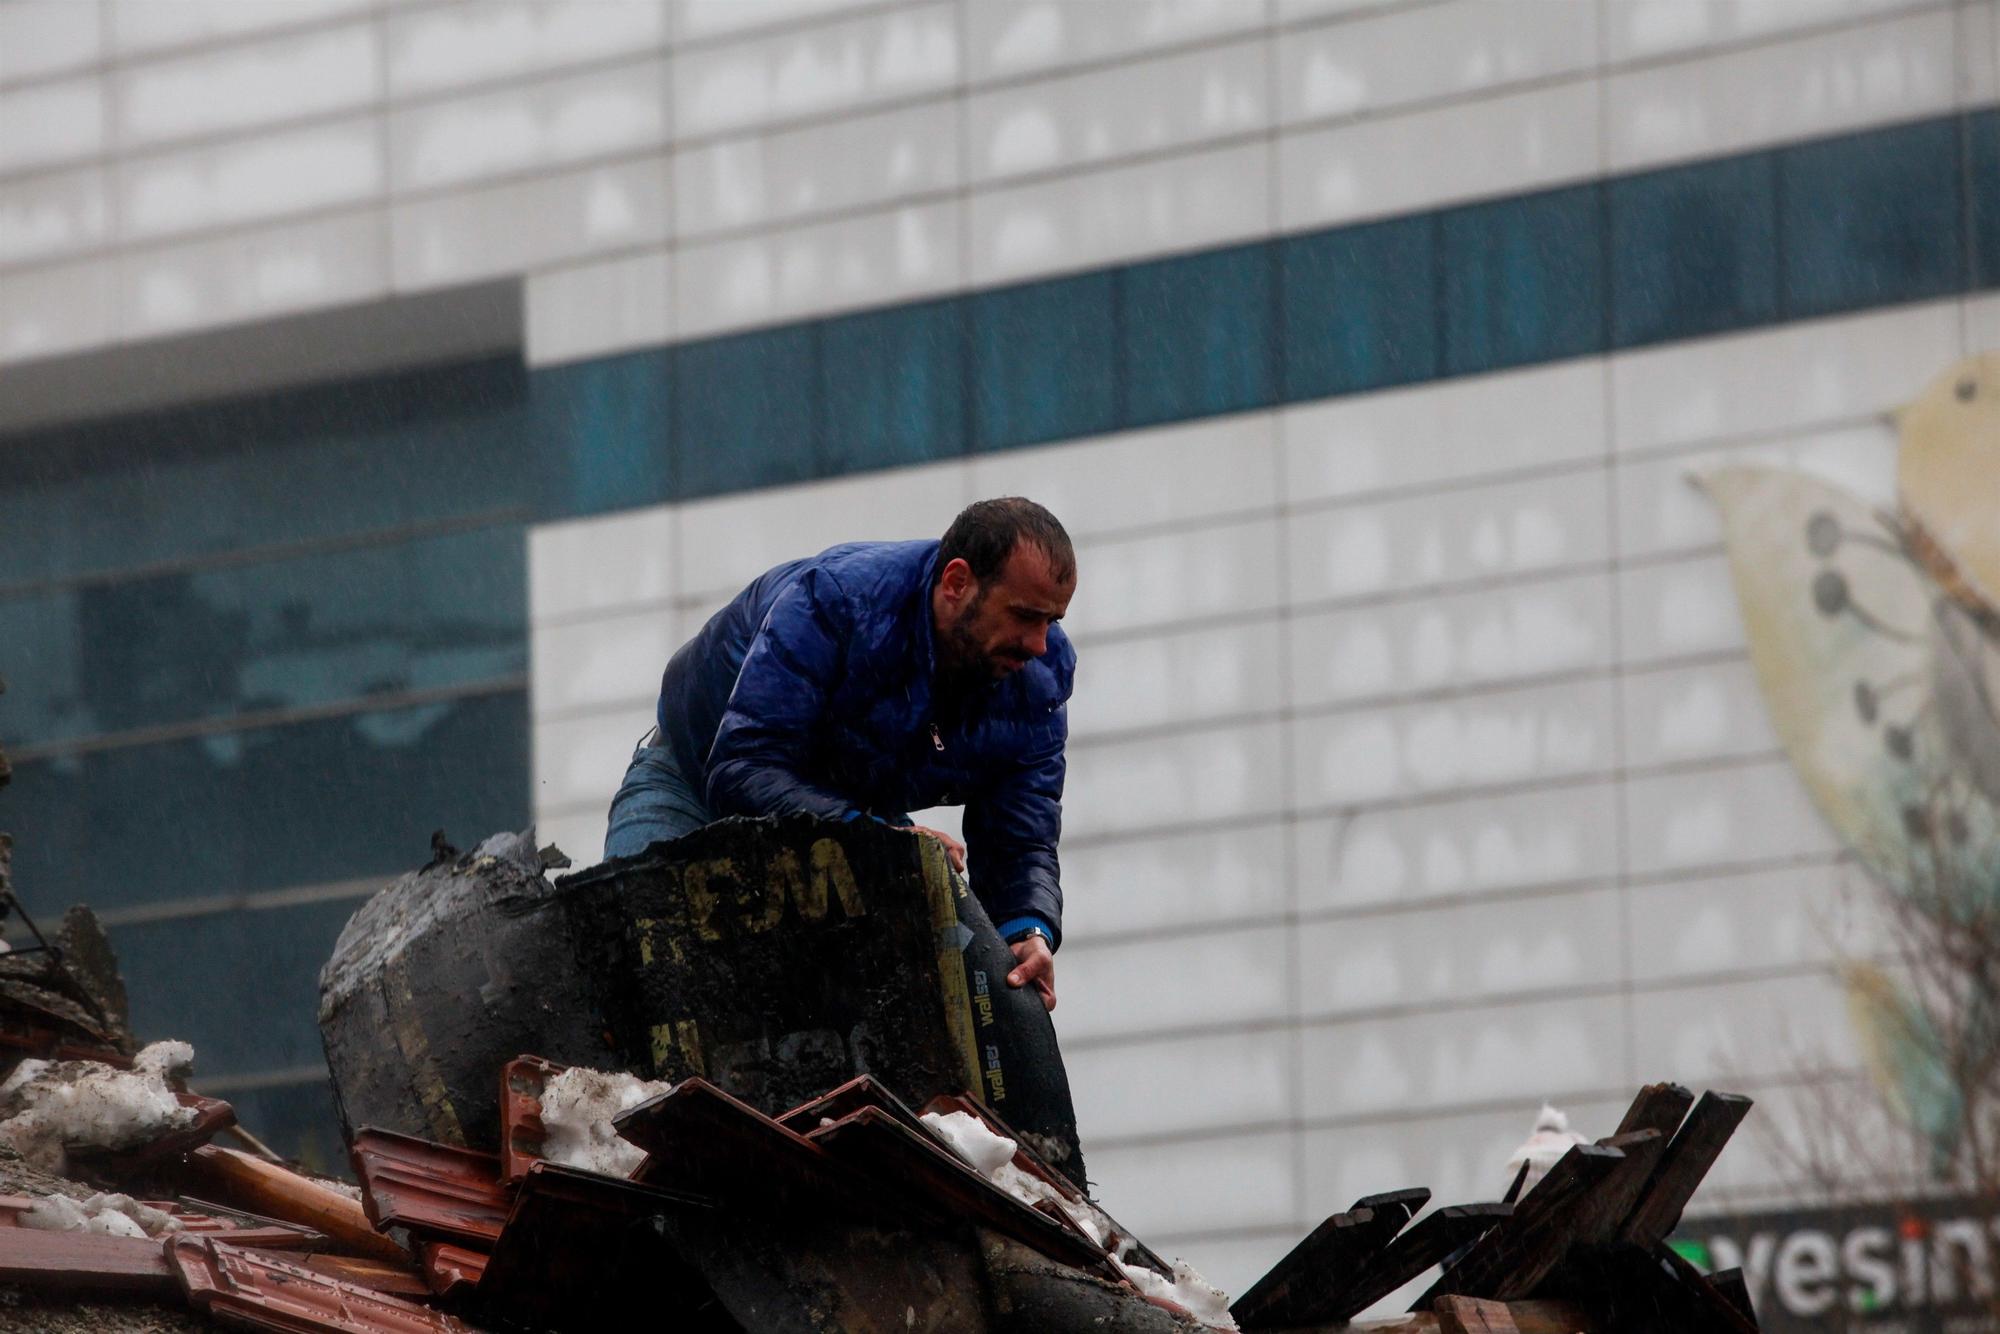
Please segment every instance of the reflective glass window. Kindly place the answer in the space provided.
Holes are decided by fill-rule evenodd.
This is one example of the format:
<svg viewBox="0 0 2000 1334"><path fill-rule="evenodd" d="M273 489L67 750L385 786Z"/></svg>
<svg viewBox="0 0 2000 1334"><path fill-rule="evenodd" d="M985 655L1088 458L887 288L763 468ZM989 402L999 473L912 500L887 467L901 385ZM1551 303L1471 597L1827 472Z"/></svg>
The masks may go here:
<svg viewBox="0 0 2000 1334"><path fill-rule="evenodd" d="M1604 334L1603 231L1599 189L1588 186L1448 211L1440 220L1444 372L1460 374L1557 359L1602 349Z"/></svg>
<svg viewBox="0 0 2000 1334"><path fill-rule="evenodd" d="M46 918L79 901L106 908L392 874L424 864L432 831L441 827L464 847L495 830L525 826L530 789L526 692L512 690L399 709L309 720L284 726L17 763L14 781L0 797L6 827L16 835L16 887L33 913Z"/></svg>
<svg viewBox="0 0 2000 1334"><path fill-rule="evenodd" d="M1962 280L1960 139L1954 121L1937 121L1795 147L1780 152L1785 313L1792 318L1930 297L1959 289Z"/></svg>
<svg viewBox="0 0 2000 1334"><path fill-rule="evenodd" d="M691 498L807 480L819 474L815 421L816 339L812 326L800 325L701 341L678 348L675 361L675 445L677 460L677 495Z"/></svg>
<svg viewBox="0 0 2000 1334"><path fill-rule="evenodd" d="M2000 287L2000 111L1988 110L1966 118L1966 175L1969 191L1969 215L1972 227L1973 283L1980 288Z"/></svg>
<svg viewBox="0 0 2000 1334"><path fill-rule="evenodd" d="M1290 238L1281 243L1285 397L1295 401L1435 378L1439 368L1434 216L1426 215Z"/></svg>
<svg viewBox="0 0 2000 1334"><path fill-rule="evenodd" d="M339 1175L351 1170L329 1079L319 1078L304 1083L288 1081L264 1087L231 1087L227 1099L236 1110L239 1124L255 1127L259 1138L290 1158L297 1160L310 1172ZM141 1029L143 1041L174 1036L170 1031L153 1025Z"/></svg>
<svg viewBox="0 0 2000 1334"><path fill-rule="evenodd" d="M1666 170L1611 182L1608 196L1611 215L1613 344L1624 347L1768 323L1778 318L1775 157L1760 155Z"/></svg>
<svg viewBox="0 0 2000 1334"><path fill-rule="evenodd" d="M1122 275L1122 321L1127 424L1135 426L1242 410L1270 404L1275 398L1272 283L1273 247L1259 244L1126 267Z"/></svg>
<svg viewBox="0 0 2000 1334"><path fill-rule="evenodd" d="M663 348L541 369L532 373L533 433L543 481L534 499L539 517L558 518L658 503L670 499L671 466L669 396L671 354Z"/></svg>
<svg viewBox="0 0 2000 1334"><path fill-rule="evenodd" d="M11 684L0 705L9 741L25 746L256 711L308 708L384 693L433 690L514 676L526 670L525 530L505 523L398 543L313 553L289 559L215 565L115 580L91 580L36 597L0 599L0 676Z"/></svg>
<svg viewBox="0 0 2000 1334"><path fill-rule="evenodd" d="M974 446L986 450L1099 433L1116 428L1120 421L1115 276L1108 271L981 293L971 298L974 382Z"/></svg>
<svg viewBox="0 0 2000 1334"><path fill-rule="evenodd" d="M955 299L825 320L820 325L820 382L825 424L826 471L832 474L926 462L961 455L965 449L964 369L966 356L962 304Z"/></svg>

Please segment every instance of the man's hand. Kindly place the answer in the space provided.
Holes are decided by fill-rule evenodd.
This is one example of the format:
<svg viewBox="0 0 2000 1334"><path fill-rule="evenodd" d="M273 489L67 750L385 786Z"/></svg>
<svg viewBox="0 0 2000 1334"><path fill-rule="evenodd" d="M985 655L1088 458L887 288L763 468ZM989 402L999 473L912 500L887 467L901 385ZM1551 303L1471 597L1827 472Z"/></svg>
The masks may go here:
<svg viewBox="0 0 2000 1334"><path fill-rule="evenodd" d="M946 833L930 828L912 825L907 827L910 831L923 835L927 835L939 841L944 848L951 866L955 871L964 874L966 866L966 851L963 843Z"/></svg>
<svg viewBox="0 0 2000 1334"><path fill-rule="evenodd" d="M1031 984L1035 987L1048 1011L1053 1011L1057 1002L1054 987L1054 961L1048 942L1041 934L1032 934L1010 946L1018 965L1008 975L1007 980L1010 986L1019 987Z"/></svg>

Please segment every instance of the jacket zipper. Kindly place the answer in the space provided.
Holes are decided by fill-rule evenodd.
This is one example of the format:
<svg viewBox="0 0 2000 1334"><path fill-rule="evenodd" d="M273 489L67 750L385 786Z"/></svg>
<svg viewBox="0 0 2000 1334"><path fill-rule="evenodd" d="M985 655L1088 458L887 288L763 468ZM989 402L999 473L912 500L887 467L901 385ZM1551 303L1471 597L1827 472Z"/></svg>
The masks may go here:
<svg viewBox="0 0 2000 1334"><path fill-rule="evenodd" d="M941 753L946 749L937 723L933 721L930 725L930 734L934 750Z"/></svg>

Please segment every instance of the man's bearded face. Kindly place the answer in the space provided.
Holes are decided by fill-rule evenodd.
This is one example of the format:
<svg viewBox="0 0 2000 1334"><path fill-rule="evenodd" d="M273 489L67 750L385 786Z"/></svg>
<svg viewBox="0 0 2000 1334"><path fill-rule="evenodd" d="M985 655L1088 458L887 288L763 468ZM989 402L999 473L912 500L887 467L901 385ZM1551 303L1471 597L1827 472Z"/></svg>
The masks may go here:
<svg viewBox="0 0 2000 1334"><path fill-rule="evenodd" d="M1075 575L1058 581L1046 554L1029 544L1018 543L998 573L982 583L965 571L947 570L942 581L938 623L941 657L952 674L988 682L1003 679L1046 653L1049 628L1065 614L1075 587Z"/></svg>

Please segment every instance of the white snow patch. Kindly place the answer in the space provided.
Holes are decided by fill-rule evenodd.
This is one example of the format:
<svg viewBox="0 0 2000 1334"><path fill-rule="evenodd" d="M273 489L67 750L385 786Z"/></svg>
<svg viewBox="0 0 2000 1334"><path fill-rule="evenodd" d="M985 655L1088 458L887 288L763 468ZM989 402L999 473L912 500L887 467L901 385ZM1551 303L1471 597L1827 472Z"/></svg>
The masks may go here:
<svg viewBox="0 0 2000 1334"><path fill-rule="evenodd" d="M0 1123L0 1140L9 1143L37 1167L60 1174L67 1169L67 1151L78 1148L127 1149L146 1144L171 1131L187 1128L198 1118L197 1110L180 1105L168 1080L183 1077L192 1067L193 1049L185 1042L160 1042L141 1049L129 1071L90 1061L64 1062L24 1061L0 1088L0 1104L9 1114Z"/></svg>
<svg viewBox="0 0 2000 1334"><path fill-rule="evenodd" d="M1073 1200L1047 1182L1013 1164L1018 1142L998 1134L974 1114L958 1112L922 1114L923 1123L963 1160L999 1188L1031 1208L1041 1203L1051 1203L1108 1253L1117 1244L1111 1259L1142 1294L1179 1305L1210 1326L1227 1330L1238 1329L1228 1310L1230 1299L1183 1262L1176 1261L1172 1278L1124 1259L1133 1249L1129 1240L1118 1236L1110 1218L1086 1200Z"/></svg>
<svg viewBox="0 0 2000 1334"><path fill-rule="evenodd" d="M165 1212L139 1202L128 1195L98 1193L81 1202L59 1195L41 1198L19 1217L20 1226L42 1230L87 1232L144 1239L181 1231L183 1224Z"/></svg>
<svg viewBox="0 0 2000 1334"><path fill-rule="evenodd" d="M543 1155L550 1162L618 1177L628 1177L646 1157L644 1151L619 1137L610 1123L615 1116L653 1097L671 1090L667 1081L644 1081L628 1073L616 1073L573 1067L548 1080L541 1097L542 1117L546 1130Z"/></svg>
<svg viewBox="0 0 2000 1334"><path fill-rule="evenodd" d="M1509 1187L1525 1163L1528 1170L1518 1197L1525 1196L1573 1146L1589 1142L1587 1137L1570 1130L1567 1115L1545 1102L1537 1118L1533 1132L1515 1151L1506 1166Z"/></svg>

